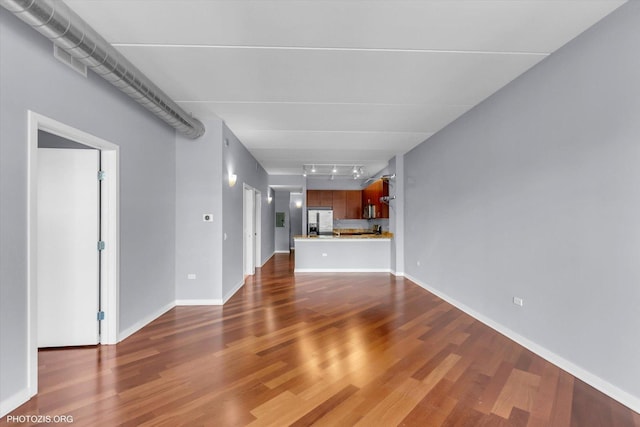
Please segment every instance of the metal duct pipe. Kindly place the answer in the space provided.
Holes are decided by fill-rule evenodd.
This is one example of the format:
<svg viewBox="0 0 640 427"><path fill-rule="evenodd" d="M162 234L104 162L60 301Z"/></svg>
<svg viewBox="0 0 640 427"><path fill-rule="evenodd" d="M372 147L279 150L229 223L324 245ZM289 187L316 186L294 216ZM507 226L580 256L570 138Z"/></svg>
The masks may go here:
<svg viewBox="0 0 640 427"><path fill-rule="evenodd" d="M106 80L128 95L185 136L194 139L204 134L205 130L204 125L198 120L192 117L159 88L64 3L58 0L0 0L0 5L34 28Z"/></svg>

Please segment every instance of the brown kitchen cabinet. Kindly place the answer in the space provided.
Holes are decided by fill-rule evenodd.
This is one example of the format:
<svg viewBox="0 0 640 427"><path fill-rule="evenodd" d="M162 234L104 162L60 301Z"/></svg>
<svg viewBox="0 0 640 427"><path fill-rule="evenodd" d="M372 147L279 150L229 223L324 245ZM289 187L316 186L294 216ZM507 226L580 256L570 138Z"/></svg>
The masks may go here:
<svg viewBox="0 0 640 427"><path fill-rule="evenodd" d="M307 190L307 207L317 207L332 208L333 204L333 190Z"/></svg>
<svg viewBox="0 0 640 427"><path fill-rule="evenodd" d="M323 207L327 207L331 208L333 205L333 191L331 190L319 190L320 192L320 206Z"/></svg>
<svg viewBox="0 0 640 427"><path fill-rule="evenodd" d="M362 219L363 212L362 197L362 191L358 190L345 190L346 197L345 219Z"/></svg>
<svg viewBox="0 0 640 427"><path fill-rule="evenodd" d="M346 190L333 190L332 195L333 219L347 219L346 210Z"/></svg>
<svg viewBox="0 0 640 427"><path fill-rule="evenodd" d="M362 191L358 190L307 190L307 206L311 208L316 207L333 208L333 215L335 219L362 219L363 208L362 199Z"/></svg>
<svg viewBox="0 0 640 427"><path fill-rule="evenodd" d="M389 206L385 203L381 202L380 198L384 196L388 196L388 183L381 180L377 180L371 184L362 191L362 204L363 210L370 203L375 206L376 218L389 218Z"/></svg>
<svg viewBox="0 0 640 427"><path fill-rule="evenodd" d="M319 207L320 205L320 190L308 190L307 193L307 206L310 207Z"/></svg>

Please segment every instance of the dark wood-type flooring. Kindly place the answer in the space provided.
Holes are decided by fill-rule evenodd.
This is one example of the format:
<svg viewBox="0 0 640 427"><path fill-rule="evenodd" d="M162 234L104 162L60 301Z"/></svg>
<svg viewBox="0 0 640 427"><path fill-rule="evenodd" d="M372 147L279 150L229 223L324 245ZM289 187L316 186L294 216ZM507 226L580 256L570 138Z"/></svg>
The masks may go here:
<svg viewBox="0 0 640 427"><path fill-rule="evenodd" d="M386 274L293 274L293 257L277 254L223 307L177 307L116 346L41 351L39 357L40 393L11 414L72 415L74 426L179 426L309 425L330 426L580 426L640 426L639 415L434 296L409 281Z"/></svg>

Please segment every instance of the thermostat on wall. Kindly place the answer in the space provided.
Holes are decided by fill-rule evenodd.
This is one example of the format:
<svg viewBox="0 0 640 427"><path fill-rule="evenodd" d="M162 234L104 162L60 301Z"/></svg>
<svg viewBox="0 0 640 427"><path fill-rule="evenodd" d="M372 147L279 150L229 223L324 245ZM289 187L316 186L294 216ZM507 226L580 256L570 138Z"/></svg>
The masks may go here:
<svg viewBox="0 0 640 427"><path fill-rule="evenodd" d="M211 214L203 214L203 221L206 222L213 222L213 215Z"/></svg>

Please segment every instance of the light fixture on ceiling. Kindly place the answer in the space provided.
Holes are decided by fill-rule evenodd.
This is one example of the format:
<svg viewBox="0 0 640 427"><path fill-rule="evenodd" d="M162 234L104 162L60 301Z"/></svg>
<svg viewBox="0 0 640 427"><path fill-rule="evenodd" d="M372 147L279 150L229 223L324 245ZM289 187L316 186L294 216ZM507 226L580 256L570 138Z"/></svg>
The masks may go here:
<svg viewBox="0 0 640 427"><path fill-rule="evenodd" d="M302 200L296 200L295 204L296 206L296 208L301 208L302 206Z"/></svg>
<svg viewBox="0 0 640 427"><path fill-rule="evenodd" d="M312 178L341 179L350 178L355 174L359 178L365 175L366 169L363 165L343 164L336 163L322 164L317 163L313 164L307 164L303 165L303 177L312 174Z"/></svg>

